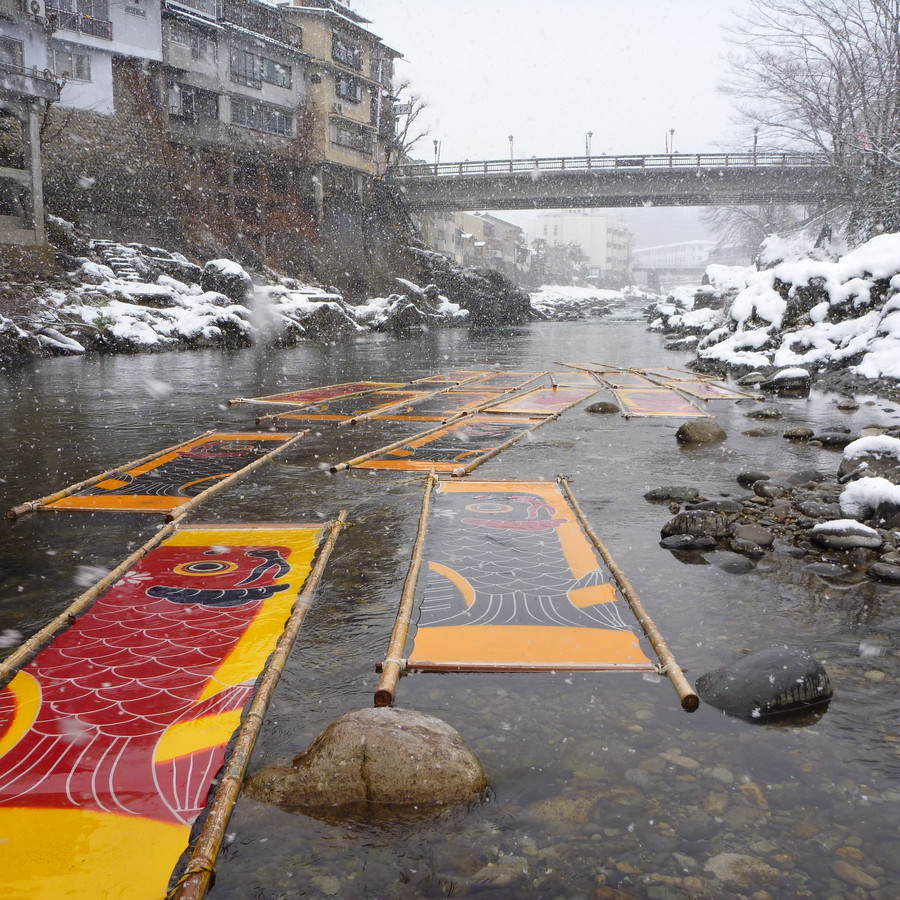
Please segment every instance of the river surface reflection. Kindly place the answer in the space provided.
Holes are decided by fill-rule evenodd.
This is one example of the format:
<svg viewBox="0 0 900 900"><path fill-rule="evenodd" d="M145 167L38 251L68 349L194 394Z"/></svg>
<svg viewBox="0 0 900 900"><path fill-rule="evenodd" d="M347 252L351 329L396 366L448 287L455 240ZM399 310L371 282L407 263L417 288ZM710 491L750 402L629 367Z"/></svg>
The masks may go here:
<svg viewBox="0 0 900 900"><path fill-rule="evenodd" d="M899 893L898 590L849 575L823 579L786 555L771 554L744 576L681 562L657 544L668 510L642 499L648 489L664 485L695 485L709 498L742 495L736 474L749 468L835 472L839 452L784 442L780 432L793 425L897 423L899 413L871 397L852 415L835 410L836 396L814 392L808 399L777 401L784 415L771 437L749 437L746 405L721 403L714 409L729 436L724 444L686 449L675 443L678 420L589 415L578 406L477 470L477 477L547 479L566 473L586 514L629 577L691 680L745 652L784 639L808 648L826 664L836 693L824 716L798 726L758 725L732 719L705 705L689 716L668 683L629 674L412 675L400 681L396 704L437 716L454 726L482 759L492 784L488 803L438 818L381 824L323 822L244 799L237 804L211 898L530 898L846 897L895 898ZM5 423L0 442L0 496L4 509L212 428L253 429L253 407L227 407L228 399L357 379L400 381L455 367L546 370L559 361L679 366L687 355L665 350L636 312L619 311L615 316L575 323L546 323L490 334L443 330L403 341L374 335L327 347L312 344L272 351L208 352L45 361L0 381ZM347 508L354 527L342 535L265 722L251 768L292 758L341 712L372 705L375 662L383 658L416 530L423 481L414 474L361 471L327 475L327 465L379 444L375 425L341 430L325 423L295 450L217 495L192 513L193 522L311 521ZM9 628L25 638L67 605L98 570L109 570L156 529L155 517L47 512L6 525L0 553L0 636ZM745 854L755 861L728 874L725 854Z"/></svg>

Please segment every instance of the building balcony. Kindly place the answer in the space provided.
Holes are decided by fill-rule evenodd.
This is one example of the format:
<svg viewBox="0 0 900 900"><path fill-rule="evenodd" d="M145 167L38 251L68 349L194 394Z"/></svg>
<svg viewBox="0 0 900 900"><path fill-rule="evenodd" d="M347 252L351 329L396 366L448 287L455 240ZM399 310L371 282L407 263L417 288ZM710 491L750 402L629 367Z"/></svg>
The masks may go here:
<svg viewBox="0 0 900 900"><path fill-rule="evenodd" d="M48 5L47 10L48 17L57 29L75 32L107 40L112 40L112 22L76 12L67 11Z"/></svg>
<svg viewBox="0 0 900 900"><path fill-rule="evenodd" d="M24 98L38 98L50 102L55 102L59 100L60 88L54 76L47 70L40 71L33 67L24 67L0 62L0 89Z"/></svg>

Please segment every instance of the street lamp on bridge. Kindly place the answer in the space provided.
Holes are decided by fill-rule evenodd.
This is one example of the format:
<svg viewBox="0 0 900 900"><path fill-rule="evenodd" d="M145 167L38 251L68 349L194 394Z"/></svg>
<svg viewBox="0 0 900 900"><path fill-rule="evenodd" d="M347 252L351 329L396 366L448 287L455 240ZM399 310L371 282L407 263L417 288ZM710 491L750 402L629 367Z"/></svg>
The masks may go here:
<svg viewBox="0 0 900 900"><path fill-rule="evenodd" d="M674 154L674 135L675 129L670 127L669 134L669 141L668 154Z"/></svg>
<svg viewBox="0 0 900 900"><path fill-rule="evenodd" d="M591 154L591 142L593 134L593 131L588 131L585 137L585 141L586 157L590 158Z"/></svg>

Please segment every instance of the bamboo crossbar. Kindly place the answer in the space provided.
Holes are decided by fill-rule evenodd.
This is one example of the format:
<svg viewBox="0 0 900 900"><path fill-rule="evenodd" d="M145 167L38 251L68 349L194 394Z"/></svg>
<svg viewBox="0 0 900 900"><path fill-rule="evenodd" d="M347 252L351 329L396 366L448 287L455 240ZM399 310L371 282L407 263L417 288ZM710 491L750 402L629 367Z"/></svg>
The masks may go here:
<svg viewBox="0 0 900 900"><path fill-rule="evenodd" d="M0 687L5 686L17 672L31 661L37 653L52 641L54 637L74 622L77 616L88 608L101 593L111 586L114 582L154 548L177 529L177 523L171 523L160 528L157 533L106 575L72 602L65 610L22 644L0 664Z"/></svg>
<svg viewBox="0 0 900 900"><path fill-rule="evenodd" d="M102 480L124 472L158 457L175 451L192 441L214 434L215 430L208 430L200 435L162 450L157 451L140 458L111 469L54 493L35 500L24 503L7 511L6 517L12 520L25 513L37 510L46 505L73 494Z"/></svg>
<svg viewBox="0 0 900 900"><path fill-rule="evenodd" d="M408 571L401 596L400 604L391 635L387 655L381 666L382 674L374 696L375 707L385 707L392 704L399 678L403 670L401 655L407 638L412 612L416 586L422 563L433 489L438 480L433 470L427 478L421 510L418 530Z"/></svg>
<svg viewBox="0 0 900 900"><path fill-rule="evenodd" d="M291 438L251 463L232 473L175 509L166 514L165 520L169 522L180 519L191 510L210 496L267 462L271 461L275 456L294 444L301 438L310 432L308 428L297 433Z"/></svg>
<svg viewBox="0 0 900 900"><path fill-rule="evenodd" d="M550 421L553 421L559 418L560 413L556 413L542 418L529 428L514 436L499 446L491 449L481 456L464 466L458 467L451 472L452 477L465 477L477 468L517 442L533 431Z"/></svg>
<svg viewBox="0 0 900 900"><path fill-rule="evenodd" d="M194 844L185 872L168 896L174 900L202 900L210 883L229 819L240 792L253 749L268 707L297 637L339 533L346 526L347 510L342 510L337 518L329 527L328 535L321 547L318 557L294 606L276 646L266 665L249 708L242 721L233 750L230 755L204 824Z"/></svg>
<svg viewBox="0 0 900 900"><path fill-rule="evenodd" d="M426 437L442 430L446 427L446 423L442 422L432 428L402 438L392 443L361 455L351 460L339 463L330 467L329 471L333 474L352 467L377 456L407 444L422 437Z"/></svg>
<svg viewBox="0 0 900 900"><path fill-rule="evenodd" d="M571 505L582 527L600 554L612 574L658 657L661 665L661 673L666 675L680 697L682 707L689 712L695 711L699 706L699 698L686 678L662 635L644 607L640 598L627 576L618 565L609 551L586 519L581 508L568 486L567 479L563 476L558 476L557 480Z"/></svg>

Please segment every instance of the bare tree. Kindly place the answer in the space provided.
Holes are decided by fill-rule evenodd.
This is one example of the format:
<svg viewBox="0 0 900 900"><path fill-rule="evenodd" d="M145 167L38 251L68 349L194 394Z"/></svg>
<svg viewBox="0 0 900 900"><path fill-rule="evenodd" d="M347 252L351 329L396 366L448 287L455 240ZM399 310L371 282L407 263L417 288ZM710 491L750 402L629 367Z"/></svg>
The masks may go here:
<svg viewBox="0 0 900 900"><path fill-rule="evenodd" d="M394 106L395 132L387 147L387 165L402 163L408 159L409 153L417 142L429 133L429 128L422 129L419 122L420 116L427 107L427 103L417 94L411 90L410 83L407 81L400 84L394 94L395 102Z"/></svg>
<svg viewBox="0 0 900 900"><path fill-rule="evenodd" d="M815 150L826 154L847 180L854 196L852 229L857 233L900 229L900 0L750 0L749 10L741 15L731 37L736 50L732 60L732 72L722 89L736 98L743 118L770 148Z"/></svg>
<svg viewBox="0 0 900 900"><path fill-rule="evenodd" d="M700 215L704 222L716 236L718 248L739 248L751 257L755 256L766 237L773 233L782 233L796 227L805 217L798 207L779 204L771 204L762 206L725 206L709 207Z"/></svg>

